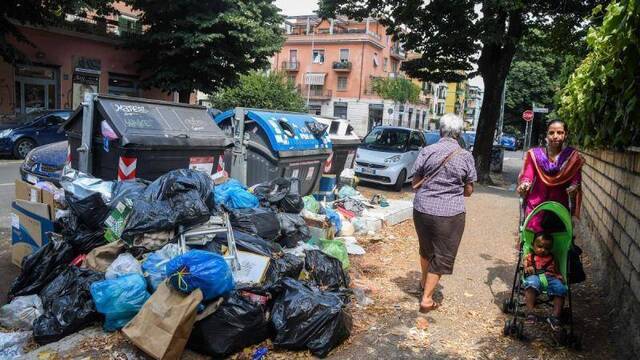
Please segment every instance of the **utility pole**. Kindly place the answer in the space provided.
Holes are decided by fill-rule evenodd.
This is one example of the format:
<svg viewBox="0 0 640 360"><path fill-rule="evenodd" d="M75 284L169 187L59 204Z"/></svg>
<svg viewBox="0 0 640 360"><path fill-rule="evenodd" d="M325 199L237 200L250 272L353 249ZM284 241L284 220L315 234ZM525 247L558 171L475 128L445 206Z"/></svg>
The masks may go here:
<svg viewBox="0 0 640 360"><path fill-rule="evenodd" d="M505 84L503 90L501 100L500 111L500 115L499 119L497 132L496 136L496 140L500 143L500 139L502 135L503 131L504 120L504 116L505 98L507 86L505 81Z"/></svg>

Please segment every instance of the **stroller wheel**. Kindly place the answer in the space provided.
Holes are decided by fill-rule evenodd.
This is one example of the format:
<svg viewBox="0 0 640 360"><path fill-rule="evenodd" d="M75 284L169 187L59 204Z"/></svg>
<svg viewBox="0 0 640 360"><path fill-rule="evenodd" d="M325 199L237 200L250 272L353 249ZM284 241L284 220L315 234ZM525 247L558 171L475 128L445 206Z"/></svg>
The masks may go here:
<svg viewBox="0 0 640 360"><path fill-rule="evenodd" d="M503 313L508 314L512 312L513 312L513 304L511 300L512 299L506 299L502 301L502 306L501 308Z"/></svg>
<svg viewBox="0 0 640 360"><path fill-rule="evenodd" d="M567 346L572 349L579 351L582 349L582 346L580 337L574 334L567 336Z"/></svg>
<svg viewBox="0 0 640 360"><path fill-rule="evenodd" d="M505 323L503 330L503 335L505 336L509 336L512 334L513 328L512 321L511 319L507 319L506 318Z"/></svg>
<svg viewBox="0 0 640 360"><path fill-rule="evenodd" d="M524 324L521 320L516 326L515 332L516 334L517 339L522 340L524 340L525 336L524 335Z"/></svg>

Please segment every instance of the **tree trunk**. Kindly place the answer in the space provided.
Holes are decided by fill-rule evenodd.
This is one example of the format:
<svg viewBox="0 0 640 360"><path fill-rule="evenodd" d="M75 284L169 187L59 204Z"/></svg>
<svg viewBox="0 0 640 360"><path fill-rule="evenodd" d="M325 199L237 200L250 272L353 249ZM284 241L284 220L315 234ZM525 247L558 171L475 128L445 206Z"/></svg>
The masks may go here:
<svg viewBox="0 0 640 360"><path fill-rule="evenodd" d="M476 167L478 175L478 181L481 183L490 183L489 173L490 174L491 153L495 131L500 114L500 106L502 91L505 83L505 79L499 79L497 74L483 74L483 79L485 88L482 105L477 128L473 152Z"/></svg>
<svg viewBox="0 0 640 360"><path fill-rule="evenodd" d="M186 90L180 90L178 91L179 95L179 102L182 103L187 103L187 105L190 101L190 97L192 92L191 88Z"/></svg>

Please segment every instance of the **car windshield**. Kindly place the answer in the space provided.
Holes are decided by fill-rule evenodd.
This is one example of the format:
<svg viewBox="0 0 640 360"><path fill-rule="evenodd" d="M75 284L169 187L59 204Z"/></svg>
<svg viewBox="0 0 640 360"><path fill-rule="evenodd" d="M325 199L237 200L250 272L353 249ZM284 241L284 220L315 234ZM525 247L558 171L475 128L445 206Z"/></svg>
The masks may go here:
<svg viewBox="0 0 640 360"><path fill-rule="evenodd" d="M376 128L369 133L365 138L362 145L367 149L388 151L393 152L405 152L410 134L410 131L402 129L382 128Z"/></svg>

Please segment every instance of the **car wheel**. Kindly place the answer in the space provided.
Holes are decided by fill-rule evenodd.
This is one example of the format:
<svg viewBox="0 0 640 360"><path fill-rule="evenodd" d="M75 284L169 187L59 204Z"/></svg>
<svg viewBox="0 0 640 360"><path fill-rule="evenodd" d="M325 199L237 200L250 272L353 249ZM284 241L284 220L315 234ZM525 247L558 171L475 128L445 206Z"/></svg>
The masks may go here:
<svg viewBox="0 0 640 360"><path fill-rule="evenodd" d="M402 191L404 183L405 183L407 174L406 169L403 169L398 176L398 177L394 186L393 185L394 190L399 192Z"/></svg>
<svg viewBox="0 0 640 360"><path fill-rule="evenodd" d="M14 156L17 158L22 159L26 157L26 156L35 146L36 145L34 141L30 139L21 139L15 144L14 149Z"/></svg>

